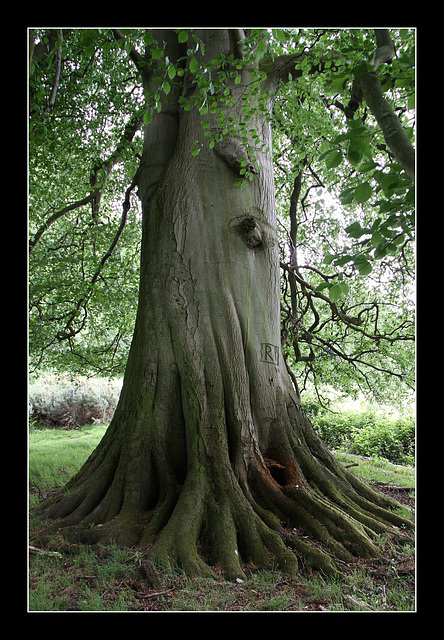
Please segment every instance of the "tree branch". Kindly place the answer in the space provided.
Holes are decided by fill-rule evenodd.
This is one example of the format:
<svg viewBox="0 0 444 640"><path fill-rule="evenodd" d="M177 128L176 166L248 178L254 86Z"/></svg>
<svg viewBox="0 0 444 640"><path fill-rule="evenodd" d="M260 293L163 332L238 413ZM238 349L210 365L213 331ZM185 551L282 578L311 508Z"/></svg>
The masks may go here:
<svg viewBox="0 0 444 640"><path fill-rule="evenodd" d="M404 130L400 121L384 97L380 81L376 74L373 70L356 77L353 83L351 99L349 105L343 109L348 117L353 117L354 113L364 99L381 129L387 145L395 157L402 165L413 182L415 182L415 150ZM299 67L303 57L315 58L311 51L297 54L278 56L274 59L271 69L267 67L268 61L263 62L264 70L268 72L270 80L275 83L289 81L291 75L292 80L302 76L302 71ZM388 29L374 29L377 46L372 61L372 65L375 71L381 64L390 62L395 52ZM324 62L333 60L338 54L332 52L327 56L321 57L317 63L312 65L309 70L310 74L324 71Z"/></svg>
<svg viewBox="0 0 444 640"><path fill-rule="evenodd" d="M95 197L95 192L91 192L88 196L71 204L66 206L60 210L51 215L38 230L34 236L34 238L29 241L29 251L31 252L34 247L40 239L44 232L49 229L49 227L61 217L67 213L91 202Z"/></svg>
<svg viewBox="0 0 444 640"><path fill-rule="evenodd" d="M355 78L352 90L352 96L348 107L354 112L364 99L380 127L387 145L397 160L401 163L411 180L415 183L415 150L404 130L400 121L385 98L383 92L379 78L375 72L367 72ZM394 46L388 29L374 29L377 47L373 56L372 65L375 71L383 63L390 63L395 52Z"/></svg>
<svg viewBox="0 0 444 640"><path fill-rule="evenodd" d="M380 81L377 75L373 72L369 72L359 77L359 82L362 92L362 96L379 125L382 131L385 141L397 160L401 163L411 180L415 183L415 150L410 140L406 134L399 119L396 115L387 101L384 97Z"/></svg>
<svg viewBox="0 0 444 640"><path fill-rule="evenodd" d="M58 35L58 45L56 53L56 59L55 78L48 105L45 109L44 113L47 114L54 107L57 91L59 86L61 69L61 59L62 47L61 45L63 36L60 28Z"/></svg>
<svg viewBox="0 0 444 640"><path fill-rule="evenodd" d="M395 53L395 49L388 29L374 29L377 44L377 48L374 54L373 61L373 66L375 70L383 63L390 63Z"/></svg>
<svg viewBox="0 0 444 640"><path fill-rule="evenodd" d="M29 243L29 251L31 252L34 247L39 241L44 232L61 217L67 213L89 203L93 202L93 215L97 214L99 204L101 196L101 188L103 188L103 184L97 187L99 170L105 169L104 182L127 145L131 142L135 134L140 127L142 121L140 116L135 115L127 124L120 140L114 152L111 153L108 159L101 161L93 167L90 177L90 183L92 190L89 195L84 198L64 207L50 216L47 221L43 223Z"/></svg>
<svg viewBox="0 0 444 640"><path fill-rule="evenodd" d="M324 71L326 62L332 62L332 60L342 58L338 52L332 51L328 54L320 57L309 51L300 53L281 55L274 58L271 67L269 61L265 57L261 63L263 70L267 72L272 83L285 82L299 78L303 75L303 71L300 67L301 63L305 58L311 61L316 60L316 62L309 67L308 74L312 74ZM330 66L329 69L331 70L334 68Z"/></svg>
<svg viewBox="0 0 444 640"><path fill-rule="evenodd" d="M137 185L137 171L131 184L126 191L122 209L122 214L119 226L109 248L102 258L99 265L90 282L87 293L78 301L74 310L70 313L69 318L65 326L65 331L58 331L57 338L59 341L71 338L75 335L80 332L86 322L87 312L86 306L91 295L93 288L99 277L105 264L112 254L123 232L127 219L127 215L130 208L130 195L132 191ZM83 308L85 313L81 326L77 330L73 329L72 324L81 308Z"/></svg>
<svg viewBox="0 0 444 640"><path fill-rule="evenodd" d="M129 53L130 57L133 61L137 68L142 74L146 71L145 67L141 64L144 59L133 47ZM117 29L112 28L112 32L116 40L122 40L126 42L125 36Z"/></svg>

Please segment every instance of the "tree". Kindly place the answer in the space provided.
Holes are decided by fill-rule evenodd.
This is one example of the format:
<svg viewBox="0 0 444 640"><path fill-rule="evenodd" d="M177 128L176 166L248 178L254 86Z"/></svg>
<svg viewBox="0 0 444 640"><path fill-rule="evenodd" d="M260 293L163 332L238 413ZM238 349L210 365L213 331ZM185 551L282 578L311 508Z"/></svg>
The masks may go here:
<svg viewBox="0 0 444 640"><path fill-rule="evenodd" d="M381 534L405 536L412 523L396 514L396 503L368 486L343 467L322 444L302 410L300 397L287 371L281 346L280 271L273 176L271 123L275 96L281 85L332 68L345 69L344 56L331 50L322 55L304 42L291 52L273 53L266 45L271 33L238 29L121 31L114 29L89 33L88 56L108 54L116 44L128 54L143 89L144 103L131 114L129 101L124 106L123 133L113 152L93 165L89 195L74 202L75 208L90 205L101 208L101 190L121 154L130 152L139 121L145 125L140 163L125 193L121 225L90 279L84 278L81 300L73 311L64 315L66 329L58 335L60 340L73 336L82 308L86 317L88 296L113 250L126 219L133 190L137 187L142 211L141 263L137 315L120 400L112 421L101 443L68 485L39 508L69 534L87 541L117 540L121 544L146 546L149 565L177 560L188 574L211 575L210 564L219 563L228 578L243 577L242 560L261 567L275 563L289 574L297 570L297 555L303 555L307 564L330 573L336 571L339 563L379 554L377 539ZM401 138L402 153L394 144L393 152L411 175L410 153L402 127L395 125L391 140ZM354 86L359 84L365 104L370 108L366 82L376 84L375 65L365 67ZM66 206L49 217L30 242L33 251L55 218L66 214ZM282 46L288 37L280 30L272 35ZM55 74L52 95L60 79Z"/></svg>

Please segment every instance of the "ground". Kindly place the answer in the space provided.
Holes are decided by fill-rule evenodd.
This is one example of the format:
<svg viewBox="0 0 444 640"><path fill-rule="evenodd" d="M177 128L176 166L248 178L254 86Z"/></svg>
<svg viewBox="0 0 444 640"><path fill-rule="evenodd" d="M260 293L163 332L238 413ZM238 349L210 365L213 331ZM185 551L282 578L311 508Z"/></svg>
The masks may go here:
<svg viewBox="0 0 444 640"><path fill-rule="evenodd" d="M143 552L137 548L128 549L70 544L57 535L41 547L61 555L31 554L29 576L30 598L30 610L88 611L232 611L299 611L312 612L335 611L412 611L415 606L415 565L412 549L408 548L394 560L388 545L386 555L380 559L360 560L345 567L343 575L334 579L307 570L294 578L289 578L276 571L255 571L253 567L246 567L246 581L227 582L221 574L214 580L185 577L179 570L172 568L164 577L163 584L157 588L147 586L141 560ZM371 481L381 491L395 498L406 507L414 508L412 490L396 484L379 481Z"/></svg>

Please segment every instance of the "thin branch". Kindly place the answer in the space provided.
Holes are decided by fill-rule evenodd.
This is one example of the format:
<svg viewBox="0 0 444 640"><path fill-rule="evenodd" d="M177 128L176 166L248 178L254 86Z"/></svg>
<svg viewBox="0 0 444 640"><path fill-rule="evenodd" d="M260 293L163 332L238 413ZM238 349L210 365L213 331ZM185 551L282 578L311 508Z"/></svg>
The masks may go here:
<svg viewBox="0 0 444 640"><path fill-rule="evenodd" d="M91 192L89 195L84 198L64 207L60 210L51 215L38 230L34 236L34 238L30 240L29 245L29 251L31 252L34 247L40 239L44 232L61 217L67 213L91 202L95 197L95 192Z"/></svg>
<svg viewBox="0 0 444 640"><path fill-rule="evenodd" d="M286 264L281 261L280 266L294 277L297 282L303 287L308 289L310 292L309 296L321 299L329 305L334 315L338 316L339 318L344 324L368 338L376 341L385 340L392 343L401 340L414 340L414 338L410 336L396 337L390 337L390 334L370 334L361 328L362 321L360 317L349 317L337 304L332 302L327 296L316 290L314 286L305 281L297 272L297 267Z"/></svg>
<svg viewBox="0 0 444 640"><path fill-rule="evenodd" d="M129 53L130 56L137 68L141 73L145 73L146 70L142 63L143 63L144 59L133 47ZM112 28L112 32L116 40L122 40L126 42L125 36L117 29Z"/></svg>
<svg viewBox="0 0 444 640"><path fill-rule="evenodd" d="M141 126L142 121L140 116L135 114L127 124L124 129L122 136L116 148L107 159L101 161L93 167L90 177L90 182L92 190L88 196L69 205L54 213L43 223L29 243L29 251L31 252L40 239L44 232L48 230L52 224L67 213L92 202L93 204L93 215L97 214L99 204L101 197L101 190L106 179L117 162L120 156L127 146L132 140L135 134ZM98 175L101 170L104 170L103 180L100 188L97 187L98 179Z"/></svg>
<svg viewBox="0 0 444 640"><path fill-rule="evenodd" d="M62 57L61 59L62 49L62 40L63 36L62 34L62 30L59 30L58 41L58 45L56 53L56 61L55 78L48 105L43 112L46 114L54 107L57 91L59 86L61 69L61 65Z"/></svg>
<svg viewBox="0 0 444 640"><path fill-rule="evenodd" d="M71 338L81 331L86 322L87 310L86 306L91 295L95 284L101 274L103 268L108 260L111 256L123 232L127 219L127 215L131 205L130 200L130 194L136 186L137 172L131 184L126 191L122 209L122 214L119 226L109 248L102 258L96 271L91 279L87 293L78 301L74 310L70 313L69 318L65 326L65 330L58 332L57 337L59 341ZM73 329L72 325L77 315L82 307L84 311L84 317L82 323L79 328Z"/></svg>

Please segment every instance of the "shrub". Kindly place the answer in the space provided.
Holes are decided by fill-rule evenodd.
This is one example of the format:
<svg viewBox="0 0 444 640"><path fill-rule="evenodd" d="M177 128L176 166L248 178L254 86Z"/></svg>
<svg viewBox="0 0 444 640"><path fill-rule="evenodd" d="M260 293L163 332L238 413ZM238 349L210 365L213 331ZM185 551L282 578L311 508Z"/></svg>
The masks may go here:
<svg viewBox="0 0 444 640"><path fill-rule="evenodd" d="M395 464L414 464L415 448L415 428L413 419L402 419L394 420L379 418L371 428L367 426L358 431L350 449L350 453L384 458Z"/></svg>
<svg viewBox="0 0 444 640"><path fill-rule="evenodd" d="M29 417L31 424L70 429L86 424L107 422L111 419L117 405L122 381L103 379L96 379L79 376L45 374L29 385Z"/></svg>
<svg viewBox="0 0 444 640"><path fill-rule="evenodd" d="M339 414L323 409L312 412L310 403L306 407L304 402L304 407L317 434L329 448L363 456L384 458L395 464L413 465L415 456L415 421L413 415L409 415L397 418L370 411L360 412L345 411Z"/></svg>

